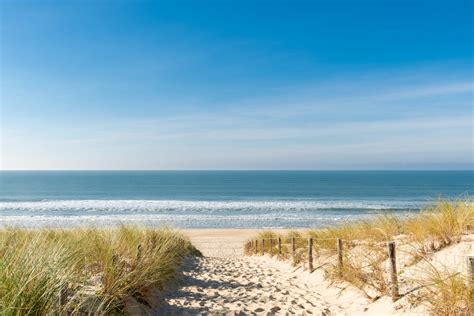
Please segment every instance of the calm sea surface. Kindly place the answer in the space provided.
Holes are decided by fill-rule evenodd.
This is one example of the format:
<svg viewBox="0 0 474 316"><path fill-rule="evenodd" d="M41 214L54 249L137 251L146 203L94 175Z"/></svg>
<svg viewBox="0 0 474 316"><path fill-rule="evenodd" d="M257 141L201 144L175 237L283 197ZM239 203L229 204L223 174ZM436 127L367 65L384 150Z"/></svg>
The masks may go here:
<svg viewBox="0 0 474 316"><path fill-rule="evenodd" d="M103 226L123 223L181 227L210 228L218 227L227 228L311 227L332 225L341 221L365 218L375 213L394 213L402 215L414 212L440 198L466 198L474 193L474 171L147 171L105 172L101 171L55 172L5 172L0 172L0 226L19 225L30 227L41 226L56 226L65 227L81 225Z"/></svg>

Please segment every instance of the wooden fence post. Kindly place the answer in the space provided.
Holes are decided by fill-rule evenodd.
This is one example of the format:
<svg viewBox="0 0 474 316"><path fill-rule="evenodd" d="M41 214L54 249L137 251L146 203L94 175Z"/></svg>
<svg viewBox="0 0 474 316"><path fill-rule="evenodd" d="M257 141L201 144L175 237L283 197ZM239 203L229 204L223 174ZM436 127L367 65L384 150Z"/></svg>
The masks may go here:
<svg viewBox="0 0 474 316"><path fill-rule="evenodd" d="M138 244L137 247L137 253L136 257L137 261L140 261L142 256L142 248L141 244Z"/></svg>
<svg viewBox="0 0 474 316"><path fill-rule="evenodd" d="M293 263L295 263L296 255L296 249L295 238L293 237L291 238L292 248L292 253Z"/></svg>
<svg viewBox="0 0 474 316"><path fill-rule="evenodd" d="M270 238L269 246L270 248L269 250L270 256L273 256L273 240L274 239Z"/></svg>
<svg viewBox="0 0 474 316"><path fill-rule="evenodd" d="M119 258L117 254L113 254L112 257L112 265L115 266L119 263L118 262Z"/></svg>
<svg viewBox="0 0 474 316"><path fill-rule="evenodd" d="M313 240L312 238L308 238L308 267L310 274L313 270Z"/></svg>
<svg viewBox="0 0 474 316"><path fill-rule="evenodd" d="M60 286L58 298L59 309L60 315L66 315L65 311L63 309L67 303L67 294L68 296L67 289L67 284L63 284Z"/></svg>
<svg viewBox="0 0 474 316"><path fill-rule="evenodd" d="M467 256L466 260L467 266L468 281L473 282L474 282L474 256Z"/></svg>
<svg viewBox="0 0 474 316"><path fill-rule="evenodd" d="M342 239L337 238L337 246L338 264L338 273L340 277L343 275L343 243Z"/></svg>
<svg viewBox="0 0 474 316"><path fill-rule="evenodd" d="M396 260L395 241L394 243L393 241L388 243L388 249L390 266L391 284L391 289L392 301L396 301L399 297L398 279L397 274Z"/></svg>
<svg viewBox="0 0 474 316"><path fill-rule="evenodd" d="M258 240L255 240L255 254L258 254Z"/></svg>
<svg viewBox="0 0 474 316"><path fill-rule="evenodd" d="M262 255L266 254L265 253L265 239L262 239Z"/></svg>
<svg viewBox="0 0 474 316"><path fill-rule="evenodd" d="M281 241L281 237L278 237L278 254L281 255L282 255Z"/></svg>
<svg viewBox="0 0 474 316"><path fill-rule="evenodd" d="M474 256L467 256L466 258L467 270L467 274L468 278L467 281L472 283L468 284L470 285L474 285ZM471 301L474 301L474 291L471 291Z"/></svg>

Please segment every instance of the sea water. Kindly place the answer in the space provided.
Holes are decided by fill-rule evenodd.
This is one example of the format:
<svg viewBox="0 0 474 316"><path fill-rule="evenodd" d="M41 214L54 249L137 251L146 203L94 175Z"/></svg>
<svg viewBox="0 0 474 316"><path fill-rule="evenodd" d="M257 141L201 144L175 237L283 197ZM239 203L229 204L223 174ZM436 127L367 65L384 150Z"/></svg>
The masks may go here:
<svg viewBox="0 0 474 316"><path fill-rule="evenodd" d="M474 190L474 171L1 171L0 176L0 226L48 227L101 226L128 224L190 228L268 228L319 227L337 224L343 221L367 218L374 214L393 214L402 216L414 213L440 199L467 199Z"/></svg>

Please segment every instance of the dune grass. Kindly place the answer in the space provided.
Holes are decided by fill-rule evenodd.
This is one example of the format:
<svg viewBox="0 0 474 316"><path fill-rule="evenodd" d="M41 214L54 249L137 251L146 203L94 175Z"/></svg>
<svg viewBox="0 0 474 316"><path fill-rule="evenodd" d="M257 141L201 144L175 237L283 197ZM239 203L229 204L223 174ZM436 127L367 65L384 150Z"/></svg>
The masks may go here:
<svg viewBox="0 0 474 316"><path fill-rule="evenodd" d="M437 267L430 262L426 257L422 259L425 261L425 277L415 281L420 290L414 293L409 299L412 304L423 304L427 305L432 314L439 315L473 315L474 311L474 286L473 282L463 275L451 267Z"/></svg>
<svg viewBox="0 0 474 316"><path fill-rule="evenodd" d="M463 232L470 226L474 229L474 202L469 200L456 202L440 201L434 205L421 211L419 214L405 218L397 217L393 215L376 215L370 220L348 222L332 227L302 231L291 231L282 235L270 230L259 233L252 241L280 237L287 243L292 237L296 238L297 248L308 246L305 239L312 237L315 241L315 247L320 247L332 251L336 251L334 239L340 238L349 246L354 242L366 241L374 243L388 241L398 238L404 238L417 244L426 252L439 250L458 241ZM246 253L253 254L253 249L251 243L246 243L245 248ZM289 247L283 248L289 253Z"/></svg>
<svg viewBox="0 0 474 316"><path fill-rule="evenodd" d="M32 315L57 314L61 312L106 313L120 312L124 306L124 301L128 296L146 302L149 289L163 289L177 277L177 269L185 257L200 254L184 236L175 231L167 229L152 229L124 226L119 228L101 229L92 228L63 230L59 229L43 229L33 230L14 228L0 230L0 310L2 315Z"/></svg>
<svg viewBox="0 0 474 316"><path fill-rule="evenodd" d="M388 268L388 255L386 245L386 241L395 241L405 264L399 268L400 271L421 262L429 262L432 255L444 248L458 243L469 228L474 229L474 203L468 199L461 201L440 201L415 215L406 217L398 217L390 215L378 215L369 220L350 222L332 227L302 231L292 231L280 235L271 231L262 232L254 239L279 238L283 241L281 259L292 258L295 265L305 264L307 256L308 238L313 238L313 253L315 253L316 266L321 267L331 282L345 281L359 288L368 298L375 299L389 293L390 286ZM473 284L468 281L466 276L429 265L429 273L426 273L424 280L416 280L417 285L423 290L417 292L430 307L431 313L448 315L472 310ZM344 264L341 272L336 259L336 242L338 238L342 239L344 248L343 257ZM255 255L254 243L250 242L245 245L245 254ZM290 245L291 238L295 238L296 251L294 256ZM269 254L269 248L264 251Z"/></svg>
<svg viewBox="0 0 474 316"><path fill-rule="evenodd" d="M464 231L469 227L474 227L474 202L470 201L460 201L456 202L440 201L436 205L423 211L420 215L403 221L403 233L407 234L412 240L421 246L423 251L427 252L432 251L437 251L458 241Z"/></svg>

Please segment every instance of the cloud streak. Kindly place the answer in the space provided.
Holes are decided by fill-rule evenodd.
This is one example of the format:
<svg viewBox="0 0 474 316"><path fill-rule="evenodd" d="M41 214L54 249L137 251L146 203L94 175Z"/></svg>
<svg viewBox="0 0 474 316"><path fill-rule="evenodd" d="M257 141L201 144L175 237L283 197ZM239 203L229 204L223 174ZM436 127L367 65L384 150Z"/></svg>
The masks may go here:
<svg viewBox="0 0 474 316"><path fill-rule="evenodd" d="M317 88L299 88L264 97L224 105L212 111L197 110L158 116L110 118L99 121L68 125L64 124L45 126L41 120L29 119L19 125L2 128L2 169L303 169L321 169L342 168L347 169L408 168L419 165L465 168L473 165L473 126L472 103L473 81L454 81L392 87L377 89L376 82L359 82L353 87L345 88L344 82Z"/></svg>

